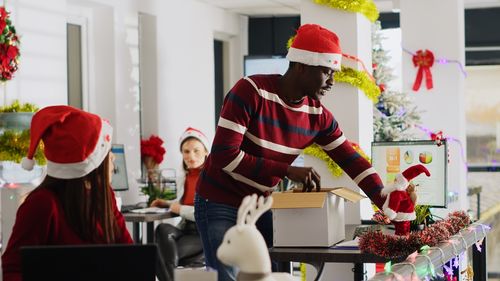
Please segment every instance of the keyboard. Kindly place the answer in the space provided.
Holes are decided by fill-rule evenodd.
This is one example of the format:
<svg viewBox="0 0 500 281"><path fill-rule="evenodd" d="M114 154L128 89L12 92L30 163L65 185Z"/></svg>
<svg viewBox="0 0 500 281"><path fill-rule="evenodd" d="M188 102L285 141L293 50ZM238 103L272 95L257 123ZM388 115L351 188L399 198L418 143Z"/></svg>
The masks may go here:
<svg viewBox="0 0 500 281"><path fill-rule="evenodd" d="M131 210L144 208L148 206L144 203L137 203L139 204L126 205L122 205L121 208L121 212L124 213L130 212Z"/></svg>
<svg viewBox="0 0 500 281"><path fill-rule="evenodd" d="M150 207L146 207L148 208L143 208L130 210L130 212L134 213L143 214L159 214L166 213L170 210L168 208Z"/></svg>

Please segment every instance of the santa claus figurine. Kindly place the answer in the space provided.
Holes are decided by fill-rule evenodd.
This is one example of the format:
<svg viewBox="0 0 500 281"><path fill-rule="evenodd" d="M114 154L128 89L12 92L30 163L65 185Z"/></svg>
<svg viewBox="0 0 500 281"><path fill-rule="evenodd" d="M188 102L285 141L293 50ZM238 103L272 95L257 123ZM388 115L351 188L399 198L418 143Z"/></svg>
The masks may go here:
<svg viewBox="0 0 500 281"><path fill-rule="evenodd" d="M385 214L395 226L395 235L408 235L410 232L410 222L416 218L415 211L414 211L417 198L414 185L410 181L422 173L424 173L428 176L430 176L430 172L421 163L408 168L400 174L397 174L394 184L385 186L381 193L387 197L383 206L383 210Z"/></svg>

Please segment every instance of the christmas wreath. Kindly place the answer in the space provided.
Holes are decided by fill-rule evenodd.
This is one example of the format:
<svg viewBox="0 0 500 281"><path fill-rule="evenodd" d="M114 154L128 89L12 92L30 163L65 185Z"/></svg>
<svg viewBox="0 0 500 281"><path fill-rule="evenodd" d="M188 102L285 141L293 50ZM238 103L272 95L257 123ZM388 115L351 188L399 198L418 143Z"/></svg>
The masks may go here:
<svg viewBox="0 0 500 281"><path fill-rule="evenodd" d="M0 81L4 82L10 80L13 76L14 72L17 72L20 55L19 47L20 43L18 36L16 35L16 31L9 17L9 12L6 11L5 7L1 6L0 9Z"/></svg>
<svg viewBox="0 0 500 281"><path fill-rule="evenodd" d="M385 258L390 259L405 257L427 245L427 246L432 247L447 240L453 235L457 234L461 230L468 226L471 222L469 216L463 211L457 211L449 214L448 218L437 222L420 231L411 232L408 236L398 236L390 234L386 234L381 231L369 231L360 236L359 247L362 252L374 254Z"/></svg>

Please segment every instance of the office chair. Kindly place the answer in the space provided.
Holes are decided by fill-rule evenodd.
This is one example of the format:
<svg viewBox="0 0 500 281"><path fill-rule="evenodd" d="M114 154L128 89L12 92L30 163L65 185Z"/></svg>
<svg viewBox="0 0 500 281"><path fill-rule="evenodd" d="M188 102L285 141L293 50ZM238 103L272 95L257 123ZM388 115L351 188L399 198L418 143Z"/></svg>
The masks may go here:
<svg viewBox="0 0 500 281"><path fill-rule="evenodd" d="M168 276L174 276L174 269L179 266L188 267L200 267L204 266L204 257L202 244L194 222L187 221L182 230L168 223L163 223L157 226L155 233L155 239L159 249L161 259ZM169 279L160 281L170 281Z"/></svg>

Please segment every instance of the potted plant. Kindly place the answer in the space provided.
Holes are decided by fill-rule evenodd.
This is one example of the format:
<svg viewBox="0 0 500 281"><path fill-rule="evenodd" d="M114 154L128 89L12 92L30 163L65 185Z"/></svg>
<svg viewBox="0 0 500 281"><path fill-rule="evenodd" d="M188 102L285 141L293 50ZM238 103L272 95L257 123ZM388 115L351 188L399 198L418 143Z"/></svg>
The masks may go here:
<svg viewBox="0 0 500 281"><path fill-rule="evenodd" d="M148 204L150 204L153 200L159 198L168 200L176 198L176 191L165 187L165 182L162 176L161 170L159 169L159 165L163 161L166 151L163 147L163 140L159 137L155 135L151 135L148 139L141 140L141 157L146 177L141 181L147 184L140 189L142 193L148 196Z"/></svg>
<svg viewBox="0 0 500 281"><path fill-rule="evenodd" d="M432 214L430 210L430 206L426 205L416 205L415 207L415 211L416 219L411 222L410 227L411 230L422 230L426 227L434 223L434 220Z"/></svg>

